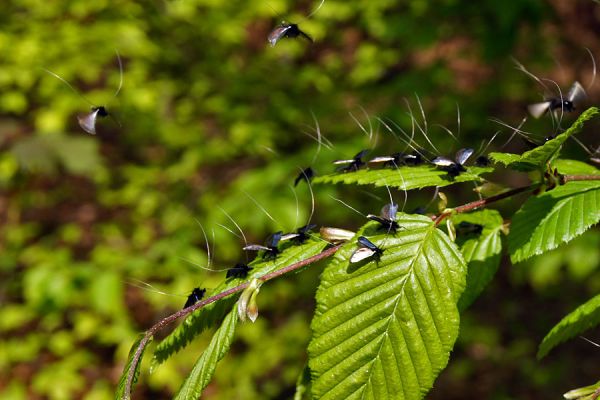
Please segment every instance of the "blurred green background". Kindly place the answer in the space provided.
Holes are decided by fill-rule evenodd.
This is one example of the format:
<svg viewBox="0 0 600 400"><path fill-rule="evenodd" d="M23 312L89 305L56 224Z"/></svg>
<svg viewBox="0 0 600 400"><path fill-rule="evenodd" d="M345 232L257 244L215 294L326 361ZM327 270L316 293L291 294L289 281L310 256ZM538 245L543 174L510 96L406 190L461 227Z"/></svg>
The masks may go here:
<svg viewBox="0 0 600 400"><path fill-rule="evenodd" d="M226 268L245 258L242 240L219 225L237 232L220 207L234 218L251 242L261 242L269 232L303 226L310 214L310 190L302 183L294 193L291 185L300 168L312 165L320 174L332 171L331 160L350 157L365 147L378 155L403 149L378 121L377 116L410 131L407 102L417 114L417 94L424 106L431 140L448 155L465 145L477 148L502 126L488 120L493 116L515 126L525 115L526 104L542 99L543 89L513 65L513 56L538 75L555 80L565 89L577 78L587 87L592 78L592 62L585 48L600 56L600 6L592 1L481 0L326 1L314 16L306 18L319 2L190 0L158 1L4 0L0 18L0 399L110 399L135 335L182 306L192 287L214 287L225 275L200 269L207 266L206 243L198 222L206 229L213 257L212 268ZM597 381L600 350L578 338L561 346L540 362L535 360L536 345L560 317L600 290L600 233L595 229L561 249L515 267L504 261L493 284L464 315L460 337L450 362L428 397L434 399L525 399L556 398L569 389ZM203 396L208 399L283 399L292 396L294 383L305 361L320 265L301 273L268 284L259 297L261 316L255 324L242 325L233 346ZM365 220L331 198L339 197L364 213L377 211L387 200L387 192L367 187L314 187L316 206L313 223L354 229ZM210 337L206 335L150 375L146 366L134 396L138 399L170 398ZM44 69L60 74L94 103L106 105L116 118L100 120L96 137L85 134L75 118L89 110L89 104ZM265 38L281 18L298 23L316 42L286 39L271 48ZM462 184L446 190L452 206L477 198L470 185ZM409 192L406 211L428 204L433 191ZM525 128L542 137L554 131L549 120L528 121ZM580 139L589 146L598 146L598 122L589 124ZM443 124L457 134L456 104L460 107L460 145L435 124ZM522 184L527 177L500 172L494 177L508 185ZM316 123L334 147L317 152ZM115 49L123 59L123 90L114 99L119 73ZM177 296L168 296L140 289L138 279ZM600 87L588 87L590 105L598 102ZM519 205L517 201L500 205L505 218ZM574 158L586 156L573 142L566 148ZM503 149L520 152L524 147L517 139ZM491 147L500 148L511 132L504 132ZM276 221L269 219L247 195L251 195ZM371 141L359 127L370 128L375 132ZM597 328L586 337L600 342ZM396 201L403 202L404 194L393 192Z"/></svg>

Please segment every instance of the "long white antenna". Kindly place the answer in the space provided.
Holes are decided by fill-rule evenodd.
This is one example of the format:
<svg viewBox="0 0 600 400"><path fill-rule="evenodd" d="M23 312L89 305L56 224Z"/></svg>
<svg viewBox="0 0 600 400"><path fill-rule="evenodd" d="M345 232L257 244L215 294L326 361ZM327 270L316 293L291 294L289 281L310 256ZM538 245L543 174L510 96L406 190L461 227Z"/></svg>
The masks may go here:
<svg viewBox="0 0 600 400"><path fill-rule="evenodd" d="M42 68L45 72L60 80L61 81L71 90L85 101L91 106L94 107L95 105L80 92L76 89L66 80L57 74L45 68Z"/></svg>
<svg viewBox="0 0 600 400"><path fill-rule="evenodd" d="M231 216L231 215L226 212L223 208L219 207L218 207L221 212L231 221L238 230L240 233L244 241L244 245L247 246L248 244L246 237L243 231L239 225Z"/></svg>
<svg viewBox="0 0 600 400"><path fill-rule="evenodd" d="M333 196L329 195L330 198L341 203L358 214L365 218L366 218L366 215L362 213L340 199L336 198Z"/></svg>
<svg viewBox="0 0 600 400"><path fill-rule="evenodd" d="M121 58L117 49L115 49L116 54L118 62L120 74L120 78L118 87L114 95L115 98L119 93L122 87L123 83L123 67Z"/></svg>
<svg viewBox="0 0 600 400"><path fill-rule="evenodd" d="M595 81L596 77L596 65L595 58L593 55L593 54L590 49L586 47L586 50L590 56L592 63L592 68L593 66L592 73L592 78L588 86L588 90L592 87Z"/></svg>
<svg viewBox="0 0 600 400"><path fill-rule="evenodd" d="M314 14L318 12L323 5L325 1L326 0L321 0L321 1L317 7L306 17L307 19L312 17Z"/></svg>

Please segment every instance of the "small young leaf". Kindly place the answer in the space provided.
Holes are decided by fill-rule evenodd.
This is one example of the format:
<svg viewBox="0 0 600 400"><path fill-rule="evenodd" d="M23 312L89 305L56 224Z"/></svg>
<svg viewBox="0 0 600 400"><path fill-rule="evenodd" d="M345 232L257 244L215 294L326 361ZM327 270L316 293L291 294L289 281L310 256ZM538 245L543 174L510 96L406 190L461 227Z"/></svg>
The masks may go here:
<svg viewBox="0 0 600 400"><path fill-rule="evenodd" d="M599 397L596 393L600 390L600 381L595 383L595 384L580 388L574 389L562 395L564 398L570 400L595 400Z"/></svg>
<svg viewBox="0 0 600 400"><path fill-rule="evenodd" d="M548 161L552 158L557 156L561 146L570 136L579 132L583 127L584 122L598 115L600 112L597 107L591 107L582 113L572 126L562 133L540 146L526 152L519 156L519 155L508 153L490 153L490 158L494 161L503 164L509 168L516 170L525 172L543 169Z"/></svg>
<svg viewBox="0 0 600 400"><path fill-rule="evenodd" d="M118 384L115 397L116 400L128 400L131 398L130 394L127 390L126 386L128 377L132 373L133 363L133 359L136 352L141 342L144 337L144 334L140 334L136 339L131 348L128 357L127 363L124 369ZM140 372L141 361L142 357L147 345L151 341L148 341L142 350L142 353L135 367L133 374L133 376L129 390L133 390L133 385L137 382Z"/></svg>
<svg viewBox="0 0 600 400"><path fill-rule="evenodd" d="M217 364L225 355L228 352L233 339L238 319L237 311L234 307L225 318L222 324L213 336L207 348L198 359L193 369L186 379L175 397L176 400L194 400L199 398L203 390L209 383L214 373Z"/></svg>
<svg viewBox="0 0 600 400"><path fill-rule="evenodd" d="M459 315L456 304L465 286L466 266L458 248L442 231L436 228L429 217L402 214L397 222L403 227L394 235L367 235L373 225L368 224L362 234L384 251L379 258L368 259L358 263L349 263L349 256L358 248L354 240L339 250L324 271L317 295L317 311L312 323L313 337L309 347L309 366L313 375L312 388L313 399L351 399L368 398L421 399L431 387L436 376L447 364L450 352L458 335Z"/></svg>
<svg viewBox="0 0 600 400"><path fill-rule="evenodd" d="M305 365L297 380L296 385L296 391L294 395L294 400L312 400L311 393L311 376L309 366Z"/></svg>
<svg viewBox="0 0 600 400"><path fill-rule="evenodd" d="M537 357L540 359L547 355L549 351L560 343L565 341L599 324L600 322L600 295L597 295L583 304L563 318L558 324L554 326L548 334L543 339L538 349Z"/></svg>
<svg viewBox="0 0 600 400"><path fill-rule="evenodd" d="M558 172L565 175L591 175L600 174L600 169L597 168L591 165L578 160L562 159L558 159L553 162L552 166L558 169Z"/></svg>
<svg viewBox="0 0 600 400"><path fill-rule="evenodd" d="M431 165L419 165L421 166L401 167L397 169L365 169L353 172L347 172L332 174L316 177L313 179L313 183L336 183L367 185L374 185L380 187L386 186L398 188L402 190L408 190L436 186L441 187L451 185L456 183L482 180L479 175L493 171L493 167L467 167L467 171L453 178L449 176L448 172L439 169Z"/></svg>
<svg viewBox="0 0 600 400"><path fill-rule="evenodd" d="M499 266L500 262L502 245L501 236L501 230L503 223L502 217L498 211L494 210L483 210L465 214L457 214L452 217L452 222L456 225L464 222L479 225L483 228L480 234L473 234L461 235L460 228L458 231L457 244L460 248L468 267L466 288L461 297L458 304L459 311L462 311L469 307L472 303L481 293L494 276Z"/></svg>
<svg viewBox="0 0 600 400"><path fill-rule="evenodd" d="M155 368L175 353L183 348L205 330L217 324L233 306L240 294L237 294L207 305L188 316L175 330L156 347L152 363L151 369ZM273 260L264 260L258 257L249 265L254 268L245 279L237 278L227 280L213 289L211 293L219 293L236 286L245 280L251 280L289 265L301 260L320 253L327 244L324 240L311 239L301 245L294 245L290 242L283 245L281 253Z"/></svg>
<svg viewBox="0 0 600 400"><path fill-rule="evenodd" d="M515 263L544 252L555 248L560 244L568 241L579 235L600 220L600 181L574 181L558 187L541 195L529 198L521 208L514 216L508 238L508 244L512 262Z"/></svg>

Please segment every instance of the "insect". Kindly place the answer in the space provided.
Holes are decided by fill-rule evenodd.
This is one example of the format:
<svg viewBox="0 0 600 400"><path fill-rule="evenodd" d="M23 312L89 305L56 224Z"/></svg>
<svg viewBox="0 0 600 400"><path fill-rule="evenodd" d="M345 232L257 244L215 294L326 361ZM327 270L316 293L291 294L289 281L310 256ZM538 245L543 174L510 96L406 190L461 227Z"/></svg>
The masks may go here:
<svg viewBox="0 0 600 400"><path fill-rule="evenodd" d="M310 167L306 167L308 168L303 169L295 179L294 184L295 188L297 186L299 182L303 180L307 182L308 183L310 183L310 181L314 176L314 170Z"/></svg>
<svg viewBox="0 0 600 400"><path fill-rule="evenodd" d="M367 219L378 222L381 226L381 228L385 228L388 233L395 233L400 227L396 220L396 216L398 208L398 205L394 203L389 203L391 204L387 204L382 208L380 216L378 216L371 214L367 215Z"/></svg>
<svg viewBox="0 0 600 400"><path fill-rule="evenodd" d="M394 153L388 156L382 156L376 157L370 160L369 163L375 164L382 163L383 168L388 167L396 168L399 166L405 164L404 159L406 156L402 153Z"/></svg>
<svg viewBox="0 0 600 400"><path fill-rule="evenodd" d="M271 46L275 46L280 39L285 38L294 38L301 37L312 43L313 43L313 39L307 34L299 28L297 24L289 23L282 21L275 29L271 31L268 37L268 40Z"/></svg>
<svg viewBox="0 0 600 400"><path fill-rule="evenodd" d="M406 165L416 166L419 165L423 164L424 161L422 155L416 151L413 151L412 153L404 155L404 161Z"/></svg>
<svg viewBox="0 0 600 400"><path fill-rule="evenodd" d="M370 258L374 258L378 260L383 253L383 249L379 248L377 245L373 244L370 240L363 236L358 236L357 242L359 247L352 254L350 258L350 263L357 263Z"/></svg>
<svg viewBox="0 0 600 400"><path fill-rule="evenodd" d="M576 105L585 99L587 95L582 85L576 81L571 87L566 97L553 97L538 103L532 104L527 107L530 114L535 118L539 118L547 112L572 112L576 109Z"/></svg>
<svg viewBox="0 0 600 400"><path fill-rule="evenodd" d="M341 160L337 160L332 163L335 165L341 165L337 169L337 171L348 172L357 171L366 164L364 162L362 159L368 152L368 150L363 150L358 153L351 159ZM345 164L348 165L341 166Z"/></svg>
<svg viewBox="0 0 600 400"><path fill-rule="evenodd" d="M246 278L250 270L254 269L243 263L236 263L235 266L227 270L226 276L226 280L228 278Z"/></svg>
<svg viewBox="0 0 600 400"><path fill-rule="evenodd" d="M432 160L432 164L443 170L447 172L450 177L455 177L466 171L464 164L467 160L474 152L474 150L470 148L464 148L457 151L455 158L455 162L445 157L440 156Z"/></svg>
<svg viewBox="0 0 600 400"><path fill-rule="evenodd" d="M94 135L96 134L96 123L98 118L104 118L111 115L105 106L96 106L76 89L67 81L57 74L49 70L45 69L43 70L61 81L75 93L81 97L86 102L91 105L91 111L86 114L77 116L78 123L83 130L88 133ZM120 78L118 87L114 94L114 98L118 95L122 87L123 81L123 68L121 59L119 53L116 52L118 64L119 64Z"/></svg>
<svg viewBox="0 0 600 400"><path fill-rule="evenodd" d="M490 165L491 163L491 161L488 156L484 155L480 155L482 156L478 156L475 160L475 165L479 167L486 167Z"/></svg>
<svg viewBox="0 0 600 400"><path fill-rule="evenodd" d="M243 246L243 250L248 251L263 251L263 259L271 259L276 257L279 253L278 244L282 237L282 231L278 231L270 236L266 241L265 245L251 244L244 247Z"/></svg>
<svg viewBox="0 0 600 400"><path fill-rule="evenodd" d="M314 224L308 224L297 229L295 233L289 233L281 236L281 241L289 240L293 240L297 244L301 244L305 242L310 236L310 232L317 226Z"/></svg>
<svg viewBox="0 0 600 400"><path fill-rule="evenodd" d="M483 227L482 225L468 222L466 221L462 221L456 226L456 230L457 234L465 236L471 234L475 235L479 235L482 233Z"/></svg>
<svg viewBox="0 0 600 400"><path fill-rule="evenodd" d="M183 308L187 308L195 304L203 298L206 292L206 289L201 289L197 287L196 288L195 287L187 298L186 302Z"/></svg>

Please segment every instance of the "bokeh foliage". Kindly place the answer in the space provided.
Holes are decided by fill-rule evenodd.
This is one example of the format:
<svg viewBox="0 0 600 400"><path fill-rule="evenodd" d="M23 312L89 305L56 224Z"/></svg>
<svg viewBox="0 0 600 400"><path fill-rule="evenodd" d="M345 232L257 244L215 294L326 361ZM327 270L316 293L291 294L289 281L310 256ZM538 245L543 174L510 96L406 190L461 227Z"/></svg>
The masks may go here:
<svg viewBox="0 0 600 400"><path fill-rule="evenodd" d="M241 240L216 224L233 225L217 207L223 208L242 226L249 240L259 242L271 231L303 225L310 212L309 192L303 184L297 190L299 209L289 184L315 156L315 120L335 148L322 150L313 166L321 173L332 171L328 161L353 155L361 148L385 149L399 144L372 117L379 116L410 130L405 97L416 112L416 93L425 108L432 138L440 149L456 149L460 146L432 123L442 123L456 131L456 102L461 110L461 141L476 147L501 127L488 121L492 115L514 125L524 116L524 105L539 98L540 87L512 66L511 56L567 86L574 79L589 80L591 66L584 46L600 55L600 40L591 33L600 16L596 3L580 0L567 7L559 1L346 1L327 0L313 17L306 19L315 2L190 0L158 1L8 0L0 14L0 374L0 398L111 399L128 350L136 336L163 315L180 307L186 299L146 292L130 284L135 279L153 283L164 291L185 295L195 286L216 287L223 275L203 271L185 260L207 266L205 239L194 218L201 222L214 246L214 268L224 268L243 258ZM464 398L474 378L493 383L477 388L479 396L537 398L598 379L576 352L589 353L587 343L537 364L535 346L554 322L600 288L597 235L593 231L564 248L502 272L487 294L470 308L462 325L459 345L431 397ZM205 398L277 398L289 395L303 367L319 269L310 269L299 275L273 283L261 291L261 318L253 325L242 325L212 384L205 391ZM317 208L313 221L352 229L363 221L329 197L340 196L366 213L377 211L388 195L384 190L357 193L340 187L315 187ZM206 337L148 376L146 367L136 393L142 398L170 398L208 341ZM102 120L96 137L81 132L74 116L87 111L89 105L43 68L59 73L92 101L109 106L117 120ZM316 40L314 45L287 39L271 49L265 40L269 31L282 17L299 23ZM370 142L348 113L368 127L363 108L371 118L380 143ZM453 206L475 198L468 183L449 195ZM119 80L115 48L124 60L124 86L117 98L112 97ZM407 210L429 202L431 192L410 194ZM526 127L543 137L552 124L543 120ZM588 375L586 380L569 369L575 359ZM267 209L277 223L264 216L245 192ZM508 176L505 182L515 184L520 177ZM590 98L597 100L598 90L592 87Z"/></svg>

